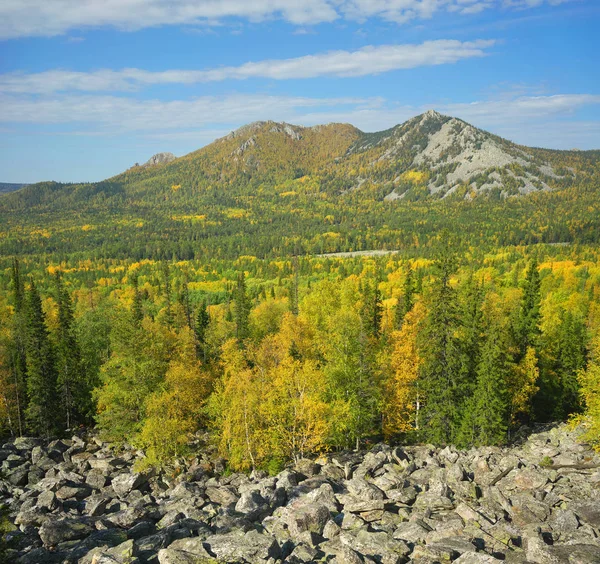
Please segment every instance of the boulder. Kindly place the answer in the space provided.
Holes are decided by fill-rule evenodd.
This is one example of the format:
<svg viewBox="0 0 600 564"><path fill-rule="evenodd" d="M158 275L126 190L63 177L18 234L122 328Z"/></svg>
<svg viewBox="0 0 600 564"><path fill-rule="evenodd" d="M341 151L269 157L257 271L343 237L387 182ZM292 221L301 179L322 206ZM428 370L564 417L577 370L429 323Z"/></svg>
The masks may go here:
<svg viewBox="0 0 600 564"><path fill-rule="evenodd" d="M223 535L214 535L210 537L204 542L204 546L211 555L219 560L227 562L247 562L251 564L264 562L270 558L277 559L281 558L281 548L275 539L268 535L262 534L255 530L245 533L238 531Z"/></svg>
<svg viewBox="0 0 600 564"><path fill-rule="evenodd" d="M64 518L60 519L52 518L48 518L39 529L39 535L45 547L51 547L63 542L72 540L81 539L92 533L93 529L88 520L73 518Z"/></svg>
<svg viewBox="0 0 600 564"><path fill-rule="evenodd" d="M297 536L307 531L322 535L325 524L329 521L331 516L329 509L325 505L317 503L295 503L286 508L286 515L285 520L292 537Z"/></svg>
<svg viewBox="0 0 600 564"><path fill-rule="evenodd" d="M132 491L147 483L148 479L147 475L143 473L124 473L118 475L112 479L112 488L119 497L124 497Z"/></svg>
<svg viewBox="0 0 600 564"><path fill-rule="evenodd" d="M271 511L269 506L266 501L258 491L252 490L253 491L243 492L235 506L235 511L244 514L248 520L261 520L265 517L270 514Z"/></svg>

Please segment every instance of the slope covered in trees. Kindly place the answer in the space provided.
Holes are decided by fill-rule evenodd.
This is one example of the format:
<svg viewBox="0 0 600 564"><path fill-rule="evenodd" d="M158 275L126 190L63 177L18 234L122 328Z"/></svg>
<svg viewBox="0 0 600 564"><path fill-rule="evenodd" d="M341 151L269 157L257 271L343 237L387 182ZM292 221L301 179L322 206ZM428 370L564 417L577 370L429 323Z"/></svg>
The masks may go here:
<svg viewBox="0 0 600 564"><path fill-rule="evenodd" d="M128 440L145 449L149 463L161 463L186 453L191 436L205 429L233 469L278 469L286 460L327 449L359 447L376 440L468 445L504 444L522 424L579 417L589 425L590 440L598 442L598 337L600 326L600 214L598 153L550 151L520 147L459 121L430 111L388 131L367 135L346 124L307 128L264 122L250 125L184 158L136 168L97 184L41 183L0 198L0 424L3 434L57 436L78 425L96 424L111 441ZM388 249L397 253L343 258L329 253Z"/></svg>
<svg viewBox="0 0 600 564"><path fill-rule="evenodd" d="M253 124L173 162L149 167L135 167L116 177L94 184L63 184L48 182L30 186L0 198L0 252L4 255L55 253L85 257L185 260L212 257L234 259L243 254L262 258L346 251L436 247L441 230L456 231L458 224L465 243L490 249L500 246L539 243L597 243L600 234L598 193L600 160L598 152L552 151L520 147L452 118L429 112L383 133L365 134L350 126L337 124L308 128L265 122Z"/></svg>
<svg viewBox="0 0 600 564"><path fill-rule="evenodd" d="M273 261L241 256L237 261L140 262L115 260L69 260L44 266L37 260L25 259L2 270L1 424L5 433L59 434L69 427L96 422L110 440L128 440L146 449L149 464L185 454L192 433L206 428L233 469L267 468L275 471L287 460L325 449L361 446L380 439L463 445L504 444L522 423L563 419L589 408L593 415L597 410L596 346L600 328L600 257L595 247L539 246L500 249L492 253L442 253L435 259L417 259L399 255L348 259L306 258Z"/></svg>

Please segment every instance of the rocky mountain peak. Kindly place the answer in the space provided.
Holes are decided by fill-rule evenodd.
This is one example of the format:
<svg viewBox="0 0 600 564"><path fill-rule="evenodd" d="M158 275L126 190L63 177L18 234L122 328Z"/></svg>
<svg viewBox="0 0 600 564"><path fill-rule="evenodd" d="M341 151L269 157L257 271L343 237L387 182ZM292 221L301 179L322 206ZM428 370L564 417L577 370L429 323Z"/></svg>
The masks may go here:
<svg viewBox="0 0 600 564"><path fill-rule="evenodd" d="M146 167L153 166L161 164L167 164L171 162L177 158L175 155L169 152L162 152L154 155L142 166Z"/></svg>

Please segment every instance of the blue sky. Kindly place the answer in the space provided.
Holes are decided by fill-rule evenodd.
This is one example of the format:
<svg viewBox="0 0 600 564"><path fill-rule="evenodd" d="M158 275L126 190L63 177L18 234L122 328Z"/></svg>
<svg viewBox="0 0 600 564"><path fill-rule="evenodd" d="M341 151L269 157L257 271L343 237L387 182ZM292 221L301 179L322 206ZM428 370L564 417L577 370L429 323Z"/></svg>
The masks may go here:
<svg viewBox="0 0 600 564"><path fill-rule="evenodd" d="M555 148L600 149L600 2L593 0L1 0L0 13L0 182L92 181L110 177L162 150L184 155L248 122L270 119L304 125L347 121L366 131L384 130L432 107L522 144Z"/></svg>

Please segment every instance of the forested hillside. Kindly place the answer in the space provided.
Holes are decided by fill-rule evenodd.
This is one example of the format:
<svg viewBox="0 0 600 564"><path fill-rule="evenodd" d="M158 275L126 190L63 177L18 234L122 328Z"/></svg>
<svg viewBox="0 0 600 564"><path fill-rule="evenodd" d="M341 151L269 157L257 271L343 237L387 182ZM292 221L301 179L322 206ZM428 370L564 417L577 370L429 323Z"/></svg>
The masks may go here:
<svg viewBox="0 0 600 564"><path fill-rule="evenodd" d="M55 436L74 426L96 421L108 439L127 440L146 449L149 463L165 462L186 452L190 434L206 427L233 469L279 468L287 459L326 449L363 445L381 439L464 445L503 444L523 422L560 420L581 413L586 403L597 411L597 362L600 321L600 269L596 247L539 246L500 249L488 255L475 250L458 255L447 252L434 261L396 256L345 258L307 258L267 261L248 256L232 261L213 260L176 262L101 260L67 260L47 266L27 258L2 271L1 421L5 432Z"/></svg>
<svg viewBox="0 0 600 564"><path fill-rule="evenodd" d="M164 464L189 452L189 439L204 430L232 469L277 471L289 460L325 450L362 447L380 439L462 446L506 444L520 425L578 417L588 425L590 442L599 443L600 220L598 152L556 152L520 147L452 118L430 112L385 132L367 135L346 124L304 128L265 121L247 126L179 160L165 154L103 182L92 184L37 183L0 199L0 425L4 434L58 436L77 426L96 424L108 440L130 442L146 450L146 464ZM328 253L378 251L375 256L339 257Z"/></svg>
<svg viewBox="0 0 600 564"><path fill-rule="evenodd" d="M598 192L600 158L598 152L561 152L520 147L452 118L429 112L385 132L367 135L350 126L337 124L308 128L265 122L249 125L194 153L164 164L134 167L120 175L99 183L67 185L49 182L30 186L0 199L0 251L3 255L53 253L85 257L186 260L203 257L235 259L240 255L253 255L260 258L377 249L435 248L441 229L455 231L459 223L463 242L492 249L499 246L540 243L597 243L600 236Z"/></svg>

